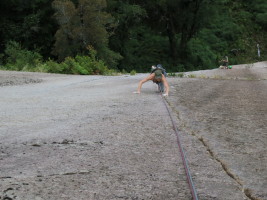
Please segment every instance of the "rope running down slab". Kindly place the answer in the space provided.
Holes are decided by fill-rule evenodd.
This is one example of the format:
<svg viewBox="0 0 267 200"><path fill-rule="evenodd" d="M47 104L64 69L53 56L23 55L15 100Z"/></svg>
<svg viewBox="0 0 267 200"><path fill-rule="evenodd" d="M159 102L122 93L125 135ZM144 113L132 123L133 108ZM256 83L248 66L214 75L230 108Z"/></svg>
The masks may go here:
<svg viewBox="0 0 267 200"><path fill-rule="evenodd" d="M172 122L173 128L175 132L177 139L177 143L179 148L183 163L186 174L187 179L190 189L193 199L194 200L198 200L196 189L195 189L191 174L190 173L189 167L187 161L186 156L181 143L178 129L173 118L169 108L166 100L161 93L161 96L168 112Z"/></svg>

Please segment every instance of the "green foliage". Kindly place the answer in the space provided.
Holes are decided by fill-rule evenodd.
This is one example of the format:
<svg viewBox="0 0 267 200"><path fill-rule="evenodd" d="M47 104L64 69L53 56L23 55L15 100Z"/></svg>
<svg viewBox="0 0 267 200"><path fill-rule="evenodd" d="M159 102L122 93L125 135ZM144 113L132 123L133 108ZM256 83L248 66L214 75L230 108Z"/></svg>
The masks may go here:
<svg viewBox="0 0 267 200"><path fill-rule="evenodd" d="M56 10L55 17L59 25L59 28L55 36L56 41L54 51L53 49L53 54L57 56L61 61L70 56L74 58L77 54L81 54L85 55L87 52L87 46L90 45L94 47L97 51L100 58L108 64L113 67L117 65L118 60L122 58L119 54L110 50L108 46L109 33L108 30L112 30L115 26L113 21L113 17L105 11L107 5L105 0L79 0L76 5L70 0L53 0L53 8Z"/></svg>
<svg viewBox="0 0 267 200"><path fill-rule="evenodd" d="M182 72L186 71L185 66L184 64L180 64L172 71L178 72Z"/></svg>
<svg viewBox="0 0 267 200"><path fill-rule="evenodd" d="M75 61L80 65L78 66L82 66L82 69L78 71L81 71L82 73L80 74L93 74L96 69L96 66L95 68L94 63L97 61L94 61L91 57L85 56L81 56L79 55L75 57Z"/></svg>
<svg viewBox="0 0 267 200"><path fill-rule="evenodd" d="M74 58L70 57L65 58L64 62L58 63L50 59L46 62L42 62L42 56L38 53L23 49L21 47L17 42L11 41L7 46L5 51L7 58L7 64L1 68L9 70L25 71L44 72L53 73L74 74L78 74L85 75L94 74L109 75L115 72L109 69L102 60L98 60L96 57L97 52L91 47L89 47L90 51L90 56L84 56L78 55Z"/></svg>
<svg viewBox="0 0 267 200"><path fill-rule="evenodd" d="M39 72L54 73L61 73L63 70L63 66L56 62L50 59L44 63L41 64L37 66L36 67L34 70L34 71Z"/></svg>
<svg viewBox="0 0 267 200"><path fill-rule="evenodd" d="M196 78L196 75L194 74L190 74L186 77L191 78Z"/></svg>
<svg viewBox="0 0 267 200"><path fill-rule="evenodd" d="M231 9L229 13L231 16L232 22L236 23L240 30L240 34L236 34L237 38L231 45L232 49L238 50L234 52L233 51L232 64L253 62L264 59L267 59L266 51L267 49L266 28L262 22L256 20L258 15L266 13L267 2L263 0L248 1L236 0L238 1L233 1L228 5ZM257 44L261 44L260 45L262 52L262 57L260 58L257 57Z"/></svg>
<svg viewBox="0 0 267 200"><path fill-rule="evenodd" d="M128 67L125 67L128 72L134 69L140 72L146 72L150 70L151 65L159 63L163 63L163 66L167 66L169 59L167 55L168 50L167 39L156 34L152 31L143 26L141 27L137 27L131 30L129 34L129 40L125 41L124 46L125 44L124 51L124 58L120 65Z"/></svg>
<svg viewBox="0 0 267 200"><path fill-rule="evenodd" d="M136 71L135 70L131 70L130 75L136 75Z"/></svg>
<svg viewBox="0 0 267 200"><path fill-rule="evenodd" d="M55 23L51 16L52 14L51 0L27 0L29 1L14 0L10 1L6 0L1 0L0 3L0 53L3 53L4 49L4 45L10 41L15 41L19 42L22 46L29 50L33 50L33 52L37 48L40 53L43 57L48 57L53 43L53 36L57 28Z"/></svg>
<svg viewBox="0 0 267 200"><path fill-rule="evenodd" d="M168 76L171 77L176 77L176 73L168 73Z"/></svg>
<svg viewBox="0 0 267 200"><path fill-rule="evenodd" d="M183 78L184 77L184 73L176 73L172 72L167 74L169 75L167 76L172 77L176 77Z"/></svg>
<svg viewBox="0 0 267 200"><path fill-rule="evenodd" d="M231 64L251 63L258 61L267 60L267 0L241 1L219 0L215 1L207 0L186 1L182 0L127 0L123 1L117 0L29 0L25 1L19 0L0 0L0 42L1 68L59 73L84 74L114 74L118 70L125 69L128 73L132 70L139 72L148 72L153 64L162 63L168 72L182 72L191 70L208 69L218 67L218 60L227 55ZM257 53L257 43L261 51L261 58ZM16 41L17 44L11 43L4 47L10 41ZM95 51L87 47L93 46ZM55 62L56 57L60 63ZM106 66L113 69L109 71Z"/></svg>
<svg viewBox="0 0 267 200"><path fill-rule="evenodd" d="M62 73L67 74L81 74L85 75L89 74L87 70L83 67L82 67L78 61L73 58L69 57L68 57L66 58L65 58L64 62L63 62L59 65L62 65L64 70L63 69Z"/></svg>
<svg viewBox="0 0 267 200"><path fill-rule="evenodd" d="M122 69L121 73L123 74L127 74L127 71L124 69Z"/></svg>
<svg viewBox="0 0 267 200"><path fill-rule="evenodd" d="M184 73L180 73L179 72L178 77L183 78L184 77Z"/></svg>
<svg viewBox="0 0 267 200"><path fill-rule="evenodd" d="M267 2L264 0L255 0L252 2L250 2L249 6L251 13L252 11L253 16L255 19L256 23L257 23L262 26L266 31L267 27Z"/></svg>
<svg viewBox="0 0 267 200"><path fill-rule="evenodd" d="M189 69L187 70L191 70L206 69L217 68L217 65L214 65L215 61L216 63L217 56L213 53L208 44L204 42L198 38L193 38L189 43L189 48L190 56L189 54L190 65L191 63L194 67L193 69Z"/></svg>
<svg viewBox="0 0 267 200"><path fill-rule="evenodd" d="M256 15L256 22L263 25L263 26L267 27L267 13L260 13Z"/></svg>
<svg viewBox="0 0 267 200"><path fill-rule="evenodd" d="M65 58L64 62L59 63L52 61L51 60L46 63L46 66L49 66L47 72L54 73L74 74L87 75L93 75L91 74L97 75L101 74L102 75L106 75L110 74L110 72L108 68L104 63L104 62L100 60L96 60L95 57L89 56L81 56L77 55L75 58L69 57Z"/></svg>
<svg viewBox="0 0 267 200"><path fill-rule="evenodd" d="M124 58L118 63L117 68L121 71L124 67L128 71L135 69L139 71L141 66L148 64L141 61L139 62L140 56L137 60L136 57L135 52L143 49L136 46L138 42L133 35L140 26L142 27L143 21L147 15L146 11L142 6L135 4L130 4L129 1L124 1L108 0L108 9L112 14L117 22L117 26L114 30L113 34L110 38L109 43L112 50L118 52ZM147 56L144 53L143 56Z"/></svg>
<svg viewBox="0 0 267 200"><path fill-rule="evenodd" d="M27 50L22 48L19 43L18 43L14 41L10 41L7 45L6 48L5 53L7 56L7 60L6 69L12 70L16 70L21 71L19 70L27 71L31 70L33 68L42 61L42 57L39 53Z"/></svg>

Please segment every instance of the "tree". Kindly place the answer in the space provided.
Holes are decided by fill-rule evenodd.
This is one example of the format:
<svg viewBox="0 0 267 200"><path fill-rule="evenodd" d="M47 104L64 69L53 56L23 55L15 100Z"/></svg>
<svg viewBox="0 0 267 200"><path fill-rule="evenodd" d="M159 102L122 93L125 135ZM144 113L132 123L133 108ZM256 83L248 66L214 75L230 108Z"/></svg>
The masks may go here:
<svg viewBox="0 0 267 200"><path fill-rule="evenodd" d="M169 41L169 53L172 59L172 65L176 65L187 60L187 44L200 29L205 22L208 18L206 17L210 14L207 11L211 8L211 4L212 0L153 0L141 1L141 0L137 3L146 8L148 14L148 18L146 19L146 23L159 33L168 37Z"/></svg>
<svg viewBox="0 0 267 200"><path fill-rule="evenodd" d="M88 45L91 45L97 50L99 58L103 60L108 64L114 67L121 56L112 51L108 47L108 40L110 36L109 32L107 30L111 29L114 25L112 16L105 11L107 5L105 0L79 0L76 7L72 1L68 0L56 0L52 3L55 10L56 10L55 17L59 25L59 28L55 36L56 39L55 46L53 53L58 56L59 60L63 60L67 56L74 56L78 54L85 54L87 50Z"/></svg>
<svg viewBox="0 0 267 200"><path fill-rule="evenodd" d="M53 37L51 37L55 32L56 26L55 22L51 16L53 11L51 5L52 0L27 0L23 1L19 0L0 0L0 42L1 52L3 52L5 45L10 41L16 41L20 43L25 48L32 50L38 49L45 57L49 57L51 47L53 43Z"/></svg>
<svg viewBox="0 0 267 200"><path fill-rule="evenodd" d="M146 15L146 11L138 5L130 4L128 0L123 1L117 0L108 0L108 11L115 19L117 25L114 30L114 34L110 38L110 46L114 51L118 52L122 55L124 59L120 63L118 67L120 70L124 69L129 71L139 66L140 70L140 61L141 63L140 56L136 59L137 53L138 55L137 48L141 50L140 44L136 37L139 33L144 31L140 27L142 26L143 20Z"/></svg>
<svg viewBox="0 0 267 200"><path fill-rule="evenodd" d="M229 9L232 20L238 27L240 29L239 34L235 34L235 38L232 43L230 43L228 37L226 41L230 44L232 49L236 50L234 53L234 58L237 63L244 63L253 62L266 59L267 57L267 38L266 40L267 23L266 19L267 13L266 8L267 10L267 2L263 0L248 1L240 0L235 1L228 1L225 6ZM259 59L257 52L257 44L261 45L260 46L261 52L261 56Z"/></svg>

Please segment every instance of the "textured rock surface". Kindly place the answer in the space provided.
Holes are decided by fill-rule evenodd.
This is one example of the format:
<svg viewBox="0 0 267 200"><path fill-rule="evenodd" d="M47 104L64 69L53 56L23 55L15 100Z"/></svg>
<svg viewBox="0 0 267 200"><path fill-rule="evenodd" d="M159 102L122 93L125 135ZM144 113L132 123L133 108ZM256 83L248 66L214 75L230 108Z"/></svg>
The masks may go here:
<svg viewBox="0 0 267 200"><path fill-rule="evenodd" d="M156 199L160 200L175 199L186 200L191 198L174 132L168 114L161 97L156 91L156 85L151 82L144 84L141 95L131 93L136 89L138 81L147 75L110 77L96 76L82 76L0 71L0 199L42 200L49 199L100 199ZM251 199L267 199L266 188L267 172L266 127L267 103L266 77L267 67L265 62L252 65L235 66L230 70L217 69L186 73L186 75L193 74L195 78L168 78L171 89L170 96L166 98L179 129L193 179L200 199L236 200Z"/></svg>

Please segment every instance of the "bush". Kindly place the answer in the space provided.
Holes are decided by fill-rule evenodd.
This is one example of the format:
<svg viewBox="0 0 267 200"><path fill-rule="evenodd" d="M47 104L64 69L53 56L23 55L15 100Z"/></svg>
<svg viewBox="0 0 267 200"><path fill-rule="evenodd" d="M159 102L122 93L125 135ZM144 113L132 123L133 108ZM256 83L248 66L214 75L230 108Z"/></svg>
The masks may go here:
<svg viewBox="0 0 267 200"><path fill-rule="evenodd" d="M60 73L63 69L63 67L58 63L54 61L49 59L49 60L42 65L44 67L44 71L48 72L49 73Z"/></svg>
<svg viewBox="0 0 267 200"><path fill-rule="evenodd" d="M67 74L75 74L88 75L89 73L85 66L82 66L76 59L69 57L67 57L60 65L64 66L61 68L63 69L62 73Z"/></svg>
<svg viewBox="0 0 267 200"><path fill-rule="evenodd" d="M39 64L42 62L42 56L37 52L30 51L22 48L18 43L14 41L10 41L7 45L6 48L5 53L7 56L7 63L5 67L6 69L11 70L15 70L22 71L20 70L27 71L33 71L33 67L34 68Z"/></svg>
<svg viewBox="0 0 267 200"><path fill-rule="evenodd" d="M179 72L178 77L183 78L184 77L184 73L180 73Z"/></svg>
<svg viewBox="0 0 267 200"><path fill-rule="evenodd" d="M26 71L43 72L52 73L75 74L87 75L92 74L99 75L97 74L106 75L110 75L115 73L114 70L109 70L108 68L102 60L98 60L96 57L97 52L91 47L89 56L82 56L78 55L74 58L70 57L65 58L64 62L58 63L50 59L46 62L42 62L42 57L39 53L20 48L22 47L16 42L12 41L7 44L5 52L7 57L7 64L1 68L8 70Z"/></svg>
<svg viewBox="0 0 267 200"><path fill-rule="evenodd" d="M216 60L216 56L207 44L200 39L196 38L193 38L189 43L190 54L189 56L190 60L190 64L194 65L193 66L190 70L203 69L207 69L216 68L217 66L216 64L215 66Z"/></svg>
<svg viewBox="0 0 267 200"><path fill-rule="evenodd" d="M127 74L127 71L124 69L123 68L121 73L123 74Z"/></svg>
<svg viewBox="0 0 267 200"><path fill-rule="evenodd" d="M88 56L79 56L79 55L74 58L70 57L66 57L64 61L60 63L50 60L41 66L47 69L42 71L46 71L52 73L75 74L86 75L90 75L95 74L93 75L99 74L103 75L110 74L109 70L105 65L103 61L98 61Z"/></svg>
<svg viewBox="0 0 267 200"><path fill-rule="evenodd" d="M168 76L172 77L176 77L176 73L168 73Z"/></svg>
<svg viewBox="0 0 267 200"><path fill-rule="evenodd" d="M80 67L81 65L84 70L84 72L87 71L86 75L87 74L93 74L94 67L93 64L92 59L88 56L83 56L77 55L75 58L76 62L79 63ZM81 68L80 70L82 70Z"/></svg>
<svg viewBox="0 0 267 200"><path fill-rule="evenodd" d="M183 72L186 71L185 68L186 67L182 64L180 64L177 66L175 71L179 72Z"/></svg>
<svg viewBox="0 0 267 200"><path fill-rule="evenodd" d="M131 70L130 75L136 75L136 71L135 70Z"/></svg>
<svg viewBox="0 0 267 200"><path fill-rule="evenodd" d="M192 74L190 74L189 73L188 78L196 78L196 75Z"/></svg>

